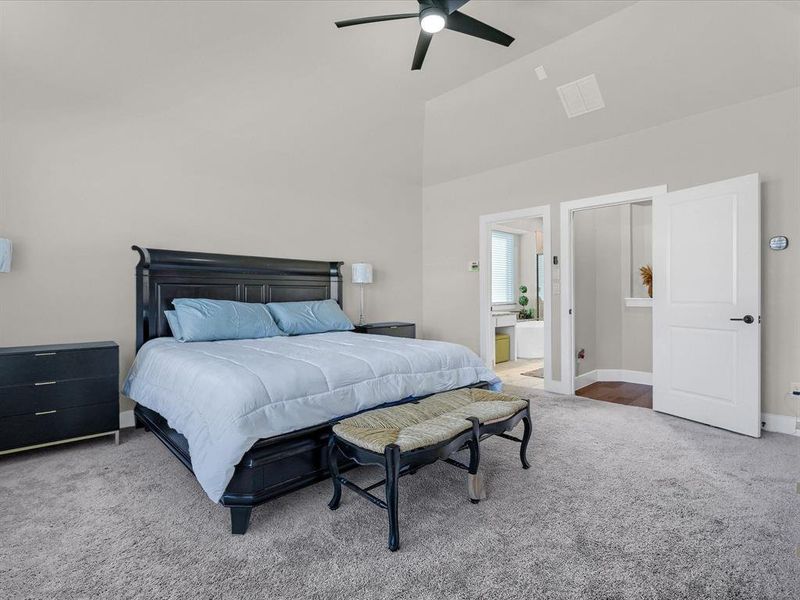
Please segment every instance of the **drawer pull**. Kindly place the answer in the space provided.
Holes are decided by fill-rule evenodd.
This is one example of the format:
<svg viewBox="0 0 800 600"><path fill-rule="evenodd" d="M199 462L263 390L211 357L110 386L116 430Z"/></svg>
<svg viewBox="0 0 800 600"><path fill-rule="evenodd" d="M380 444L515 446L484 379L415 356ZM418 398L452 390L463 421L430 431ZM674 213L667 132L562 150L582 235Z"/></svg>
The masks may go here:
<svg viewBox="0 0 800 600"><path fill-rule="evenodd" d="M40 416L45 415L52 414L57 412L57 410L50 410L48 411L37 412L36 411L35 416Z"/></svg>
<svg viewBox="0 0 800 600"><path fill-rule="evenodd" d="M37 382L33 384L36 386L40 386L53 385L57 383L57 381L47 381L43 382Z"/></svg>
<svg viewBox="0 0 800 600"><path fill-rule="evenodd" d="M44 356L51 356L56 355L56 352L45 352L41 353L36 353L33 355L37 357Z"/></svg>

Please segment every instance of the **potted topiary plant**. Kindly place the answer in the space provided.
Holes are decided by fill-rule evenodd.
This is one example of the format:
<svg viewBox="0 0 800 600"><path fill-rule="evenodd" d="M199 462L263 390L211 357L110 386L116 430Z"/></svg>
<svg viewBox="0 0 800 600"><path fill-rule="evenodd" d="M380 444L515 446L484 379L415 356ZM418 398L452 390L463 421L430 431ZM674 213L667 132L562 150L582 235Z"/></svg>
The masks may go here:
<svg viewBox="0 0 800 600"><path fill-rule="evenodd" d="M518 300L519 305L523 308L518 313L518 319L532 319L532 313L531 309L526 308L529 303L529 298L525 295L529 289L524 284L519 287L521 294Z"/></svg>

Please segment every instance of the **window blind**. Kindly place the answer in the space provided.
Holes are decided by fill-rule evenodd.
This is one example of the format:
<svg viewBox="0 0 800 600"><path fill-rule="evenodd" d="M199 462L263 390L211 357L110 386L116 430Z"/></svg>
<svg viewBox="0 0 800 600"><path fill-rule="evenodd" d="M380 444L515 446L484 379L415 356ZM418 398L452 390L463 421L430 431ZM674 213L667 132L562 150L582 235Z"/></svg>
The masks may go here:
<svg viewBox="0 0 800 600"><path fill-rule="evenodd" d="M515 291L516 258L515 235L501 231L492 231L492 269L491 278L492 304L516 304Z"/></svg>

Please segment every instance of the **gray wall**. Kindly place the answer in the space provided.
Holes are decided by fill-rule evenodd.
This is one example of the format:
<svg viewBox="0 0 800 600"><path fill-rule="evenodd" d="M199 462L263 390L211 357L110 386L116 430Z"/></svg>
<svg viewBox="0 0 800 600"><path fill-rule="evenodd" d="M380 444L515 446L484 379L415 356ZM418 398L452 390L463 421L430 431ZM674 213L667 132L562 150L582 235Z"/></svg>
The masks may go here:
<svg viewBox="0 0 800 600"><path fill-rule="evenodd" d="M664 124L630 134L528 160L423 188L423 290L424 336L464 343L477 351L479 344L479 294L477 273L468 273L463 265L478 257L478 217L485 214L546 204L551 204L554 249L559 247L559 202L665 183L674 190L759 171L762 179L762 234L765 239L780 233L800 240L800 149L799 88L793 89ZM798 246L779 253L764 250L762 263L763 279L763 409L768 413L794 415L796 408L786 394L790 382L800 380L800 313L796 308L800 290ZM560 318L558 301L552 302L554 335L551 353L556 378L560 377Z"/></svg>
<svg viewBox="0 0 800 600"><path fill-rule="evenodd" d="M574 235L575 303L575 352L584 349L585 359L577 362L577 374L583 374L596 369L598 356L596 317L597 281L597 261L595 256L596 238L595 229L597 212L592 210L575 214L573 231Z"/></svg>
<svg viewBox="0 0 800 600"><path fill-rule="evenodd" d="M652 266L652 202L647 203L635 203L630 206L630 243L631 265L630 290L630 297L639 298L648 298L648 289L641 281L640 268L647 265Z"/></svg>
<svg viewBox="0 0 800 600"><path fill-rule="evenodd" d="M345 261L344 308L351 318L358 318L358 289L350 284L349 263L367 260L375 265L375 283L367 288L367 316L376 320L421 321L421 161L424 109L422 100L390 108L379 99L374 107L362 106L358 88L351 91L333 76L302 72L320 60L298 40L293 44L291 69L279 71L257 35L246 35L248 5L233 7L238 22L201 21L206 12L221 20L223 7L198 5L188 12L177 6L134 5L54 6L44 15L42 5L5 5L0 63L0 165L0 236L14 240L13 272L0 275L0 346L110 339L120 343L123 374L134 356L134 244L173 249ZM182 14L210 36L230 26L232 36L191 46L200 32L182 26ZM87 39L95 35L109 37L107 49L102 52ZM75 19L74 29L49 31L62 18ZM175 48L185 40L190 48Z"/></svg>

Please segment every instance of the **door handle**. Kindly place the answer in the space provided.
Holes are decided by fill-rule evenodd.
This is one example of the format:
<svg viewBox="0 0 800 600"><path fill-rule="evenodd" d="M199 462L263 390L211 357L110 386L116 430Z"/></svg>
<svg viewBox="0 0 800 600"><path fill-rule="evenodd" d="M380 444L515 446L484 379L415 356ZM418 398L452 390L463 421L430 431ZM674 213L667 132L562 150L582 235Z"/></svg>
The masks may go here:
<svg viewBox="0 0 800 600"><path fill-rule="evenodd" d="M755 318L751 315L746 315L742 318L732 318L729 320L734 321L742 321L747 324L751 324L754 323Z"/></svg>

